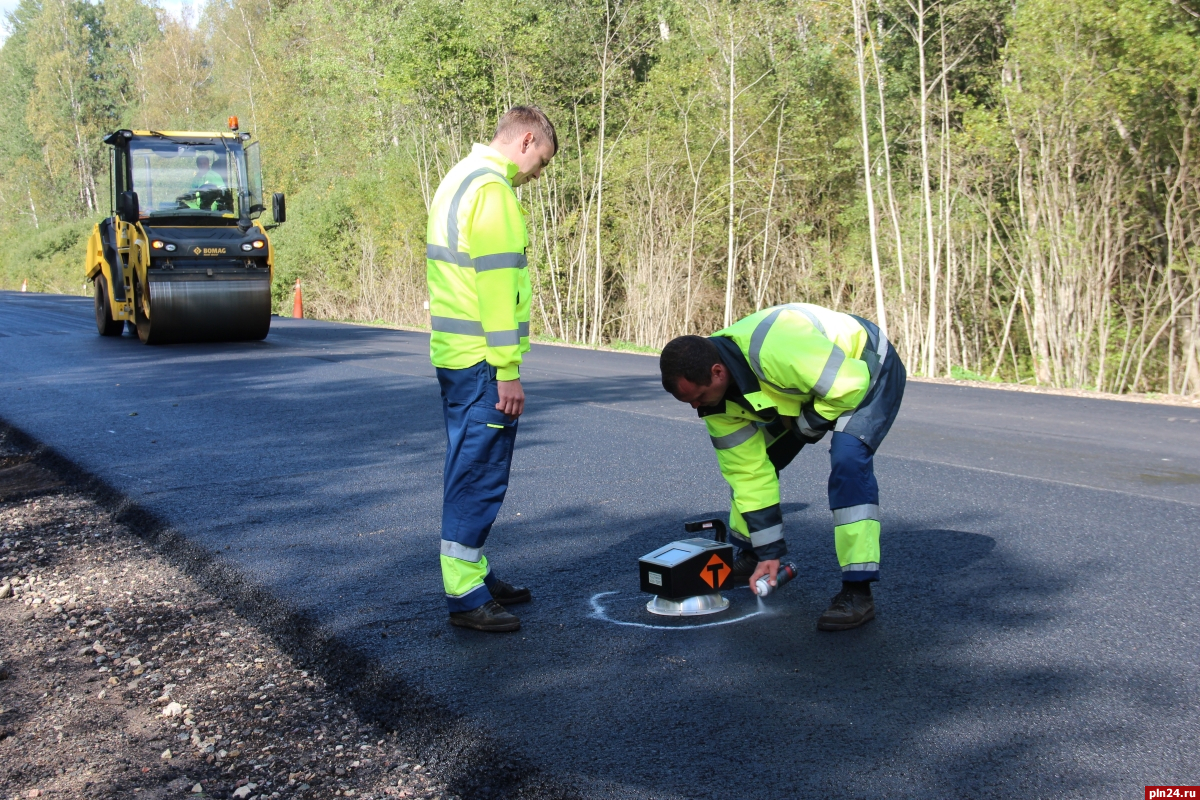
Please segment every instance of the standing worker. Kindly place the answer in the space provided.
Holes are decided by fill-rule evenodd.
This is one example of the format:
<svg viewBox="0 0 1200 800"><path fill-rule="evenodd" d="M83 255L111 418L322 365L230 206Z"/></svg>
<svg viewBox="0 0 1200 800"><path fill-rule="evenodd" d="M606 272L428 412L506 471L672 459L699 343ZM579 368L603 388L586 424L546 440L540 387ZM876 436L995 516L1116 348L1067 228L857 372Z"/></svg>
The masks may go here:
<svg viewBox="0 0 1200 800"><path fill-rule="evenodd" d="M518 374L523 354L528 351L531 285L526 267L527 227L514 188L538 178L559 147L554 126L539 109L518 105L501 116L491 145L474 144L471 153L452 168L438 187L430 207L427 231L427 277L431 318L431 357L440 385L448 442L445 464L441 540L441 570L452 624L484 631L516 631L520 620L502 606L530 601L530 590L513 586L494 577L482 549L505 496L518 421L526 402Z"/></svg>
<svg viewBox="0 0 1200 800"><path fill-rule="evenodd" d="M752 592L756 581L765 575L774 587L781 556L786 555L778 474L804 447L831 433L831 471L828 484L829 505L833 515L835 547L842 572L842 588L817 622L821 631L856 628L876 616L869 583L879 579L880 533L878 488L873 469L873 455L892 426L900 406L906 380L905 368L878 327L863 318L808 304L786 304L758 312L708 337L682 336L666 344L660 359L663 387L677 399L690 404L705 421L722 473L732 489L731 536L742 551L734 561L734 578L748 578Z"/></svg>

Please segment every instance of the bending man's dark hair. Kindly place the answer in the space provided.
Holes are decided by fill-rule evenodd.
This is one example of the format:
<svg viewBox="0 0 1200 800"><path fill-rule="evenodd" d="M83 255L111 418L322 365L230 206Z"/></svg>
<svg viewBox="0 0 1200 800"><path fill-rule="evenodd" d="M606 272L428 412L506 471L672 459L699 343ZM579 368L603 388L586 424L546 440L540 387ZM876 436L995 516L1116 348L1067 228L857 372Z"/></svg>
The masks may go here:
<svg viewBox="0 0 1200 800"><path fill-rule="evenodd" d="M718 363L722 363L718 349L708 338L694 335L686 335L674 339L667 343L660 354L660 369L662 376L662 385L670 394L676 394L679 379L683 378L698 386L709 386L712 380L712 367Z"/></svg>

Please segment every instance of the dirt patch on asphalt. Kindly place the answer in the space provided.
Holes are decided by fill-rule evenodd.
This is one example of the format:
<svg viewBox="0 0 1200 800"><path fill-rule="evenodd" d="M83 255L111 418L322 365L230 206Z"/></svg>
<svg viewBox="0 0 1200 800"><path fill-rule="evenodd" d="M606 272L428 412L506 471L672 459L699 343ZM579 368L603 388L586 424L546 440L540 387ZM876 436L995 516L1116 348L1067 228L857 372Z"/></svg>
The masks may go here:
<svg viewBox="0 0 1200 800"><path fill-rule="evenodd" d="M266 635L128 529L115 514L13 448L0 431L0 797L129 798L326 798L455 797L394 731L365 718L315 670L305 669Z"/></svg>

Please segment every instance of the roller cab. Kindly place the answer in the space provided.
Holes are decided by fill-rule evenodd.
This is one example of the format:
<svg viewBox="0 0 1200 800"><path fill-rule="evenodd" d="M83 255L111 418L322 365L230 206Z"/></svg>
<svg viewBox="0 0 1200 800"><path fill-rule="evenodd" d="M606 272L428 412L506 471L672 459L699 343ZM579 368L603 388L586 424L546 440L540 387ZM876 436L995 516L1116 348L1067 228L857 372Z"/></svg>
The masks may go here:
<svg viewBox="0 0 1200 800"><path fill-rule="evenodd" d="M166 132L120 130L108 135L112 215L95 226L87 249L86 276L94 285L97 328L100 335L117 336L129 322L144 343L255 340L265 338L270 328L273 248L267 231L285 220L284 195L273 197L274 225L266 226L259 220L264 210L258 143L237 131L236 118L230 118L230 133Z"/></svg>

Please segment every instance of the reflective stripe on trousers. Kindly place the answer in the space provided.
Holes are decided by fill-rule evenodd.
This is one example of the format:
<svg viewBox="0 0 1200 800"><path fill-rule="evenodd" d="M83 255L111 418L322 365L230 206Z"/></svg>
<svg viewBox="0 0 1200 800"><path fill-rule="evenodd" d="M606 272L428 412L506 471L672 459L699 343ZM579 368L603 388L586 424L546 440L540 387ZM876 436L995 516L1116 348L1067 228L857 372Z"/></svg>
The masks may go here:
<svg viewBox="0 0 1200 800"><path fill-rule="evenodd" d="M447 557L471 563L480 563L483 559L482 548L476 548L468 547L457 542L442 540L441 545L441 555Z"/></svg>

